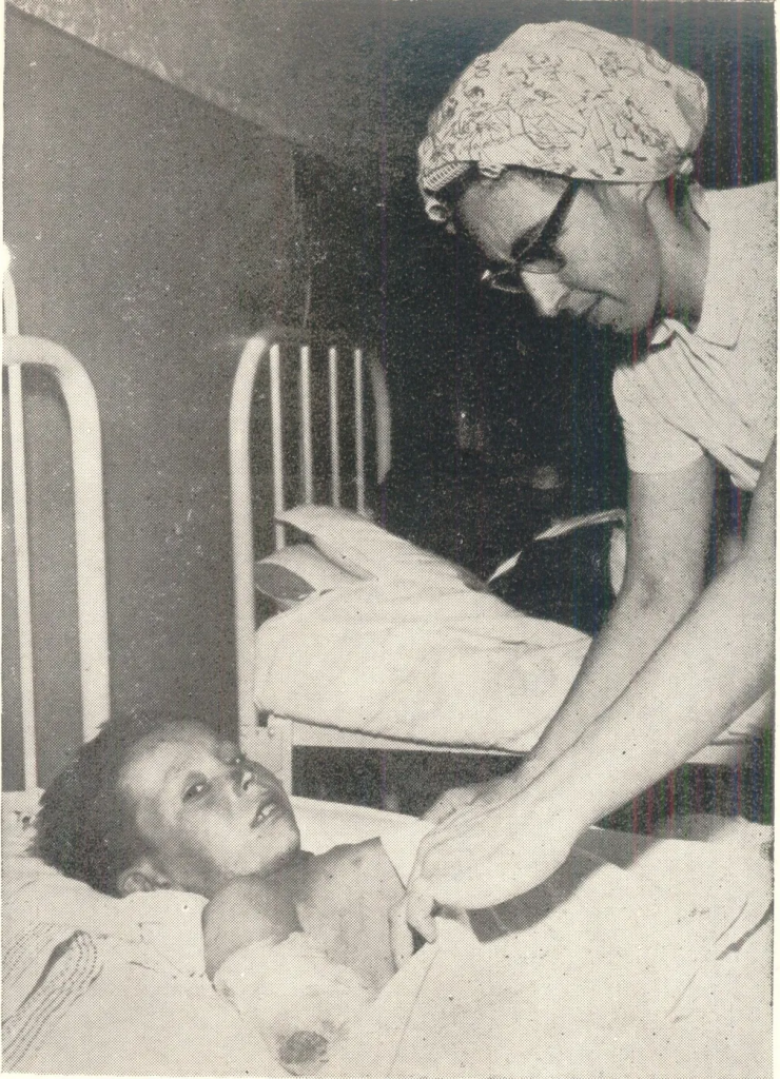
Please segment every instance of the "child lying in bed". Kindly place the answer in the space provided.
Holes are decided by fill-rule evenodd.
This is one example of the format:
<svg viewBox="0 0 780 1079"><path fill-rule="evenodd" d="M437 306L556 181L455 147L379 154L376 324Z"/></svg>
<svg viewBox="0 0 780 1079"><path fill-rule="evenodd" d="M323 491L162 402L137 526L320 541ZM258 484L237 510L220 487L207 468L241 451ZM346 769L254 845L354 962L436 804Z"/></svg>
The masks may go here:
<svg viewBox="0 0 780 1079"><path fill-rule="evenodd" d="M329 1044L347 1032L351 1015L374 998L394 973L388 917L405 890L379 839L342 846L316 856L300 850L300 834L290 802L273 774L245 758L234 744L200 723L135 718L108 722L94 741L82 746L75 760L44 792L37 824L37 853L51 865L105 893L121 897L137 891L171 888L199 893L208 899L203 918L206 972L242 1012L251 1014L288 1071L309 1075L326 1059ZM471 913L471 926L482 940L528 926L549 911L596 863L583 851L541 889L495 910Z"/></svg>
<svg viewBox="0 0 780 1079"><path fill-rule="evenodd" d="M141 890L172 888L199 893L209 899L203 917L206 969L228 995L240 995L251 982L259 987L257 1016L287 1069L308 1074L325 1059L329 1042L340 1034L350 1012L373 999L394 973L388 919L391 908L401 900L404 889L379 839L335 848L317 857L301 850L299 831L290 802L273 774L242 756L234 742L219 737L204 725L187 721L156 722L137 718L110 721L44 793L37 824L37 852L50 864L104 892L120 897Z"/></svg>

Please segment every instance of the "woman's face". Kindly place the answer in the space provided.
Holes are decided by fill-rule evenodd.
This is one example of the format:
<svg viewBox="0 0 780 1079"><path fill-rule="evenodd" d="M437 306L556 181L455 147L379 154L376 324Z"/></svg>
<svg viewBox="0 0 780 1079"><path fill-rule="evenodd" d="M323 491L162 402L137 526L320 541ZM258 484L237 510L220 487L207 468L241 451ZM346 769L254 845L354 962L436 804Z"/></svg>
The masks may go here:
<svg viewBox="0 0 780 1079"><path fill-rule="evenodd" d="M564 313L625 333L647 329L656 318L661 288L660 244L646 207L647 186L585 183L580 186L566 215L555 249L565 260L565 265L554 274L522 273L522 282L540 314L548 318ZM497 180L478 181L467 188L457 206L457 220L495 268L512 263L512 250L522 246L524 237L536 236L550 215L566 186L566 180L553 181L543 186L515 170L509 170Z"/></svg>

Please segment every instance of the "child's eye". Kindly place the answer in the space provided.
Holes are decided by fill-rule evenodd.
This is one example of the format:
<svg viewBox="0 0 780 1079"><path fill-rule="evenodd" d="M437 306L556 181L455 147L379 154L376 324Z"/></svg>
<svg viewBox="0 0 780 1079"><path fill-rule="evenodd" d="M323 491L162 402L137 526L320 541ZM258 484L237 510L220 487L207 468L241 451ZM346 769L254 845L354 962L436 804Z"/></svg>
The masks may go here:
<svg viewBox="0 0 780 1079"><path fill-rule="evenodd" d="M207 792L209 785L208 781L204 780L199 780L189 784L184 791L183 800L186 801L196 798Z"/></svg>
<svg viewBox="0 0 780 1079"><path fill-rule="evenodd" d="M217 753L218 759L225 765L229 767L234 767L245 764L247 761L245 754L234 744L228 742L221 745Z"/></svg>

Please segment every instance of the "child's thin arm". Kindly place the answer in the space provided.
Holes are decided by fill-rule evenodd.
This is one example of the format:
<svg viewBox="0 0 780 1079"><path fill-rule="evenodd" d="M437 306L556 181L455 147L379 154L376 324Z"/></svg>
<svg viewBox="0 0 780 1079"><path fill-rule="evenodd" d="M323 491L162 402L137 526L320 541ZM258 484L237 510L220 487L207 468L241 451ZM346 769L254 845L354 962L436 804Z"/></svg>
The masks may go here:
<svg viewBox="0 0 780 1079"><path fill-rule="evenodd" d="M203 920L206 974L212 980L221 965L235 952L256 941L266 943L270 946L283 942L291 933L301 930L295 905L291 897L278 885L262 877L249 876L236 879L219 891L204 909Z"/></svg>

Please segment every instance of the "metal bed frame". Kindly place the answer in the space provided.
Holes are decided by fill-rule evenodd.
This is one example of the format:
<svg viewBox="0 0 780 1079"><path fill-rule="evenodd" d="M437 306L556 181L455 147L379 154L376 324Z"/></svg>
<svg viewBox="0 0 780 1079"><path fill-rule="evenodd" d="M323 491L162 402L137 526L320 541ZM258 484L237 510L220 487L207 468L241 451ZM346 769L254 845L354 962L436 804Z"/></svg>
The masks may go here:
<svg viewBox="0 0 780 1079"><path fill-rule="evenodd" d="M377 489L381 489L391 464L391 420L386 374L377 359L360 348L345 348L326 343L320 346L320 359L326 359L325 380L327 384L327 446L324 456L312 452L312 404L310 388L315 352L310 342L301 343L284 330L257 334L246 343L234 379L230 412L230 453L239 737L243 751L278 775L287 790L293 792L292 761L294 747L308 747L440 753L456 752L484 756L507 756L506 751L379 736L306 722L302 719L259 714L254 701L254 641L257 624L254 576L256 522L262 518L267 523L288 508L285 499L291 480L297 480L296 502L310 505L324 489L327 495L318 499L336 506L344 506L347 478L354 480L352 509L365 516L372 516L367 492L369 471L367 397L373 405L374 448L373 463ZM255 507L252 488L253 462L257 447L252 440L253 402L268 395L269 430L262 433L270 445L270 467L273 494L272 505ZM354 440L354 474L348 477L340 450L349 426ZM299 446L297 463L288 461L282 431L291 427ZM286 545L286 526L274 523L273 544L277 551ZM323 466L328 482L316 492L313 474L317 462ZM352 369L352 399L344 392L344 374ZM297 409L299 417L285 428L287 413ZM342 419L343 405L348 405L349 419L346 427ZM285 400L284 388L292 388Z"/></svg>
<svg viewBox="0 0 780 1079"><path fill-rule="evenodd" d="M273 500L266 514L275 518L286 508L286 495L291 479L297 481L298 501L309 505L315 501L316 467L325 458L327 495L319 499L343 507L351 496L355 512L369 517L368 474L380 489L390 467L391 431L388 393L384 371L376 358L360 349L326 343L318 349L310 341L290 343L290 334L278 331L254 335L245 345L235 375L230 408L230 455L236 649L239 725L241 749L276 773L291 791L293 745L383 749L417 748L421 745L326 728L272 715L259 717L254 701L254 639L257 622L254 582L255 525L259 515L254 511L252 486L253 462L253 406L258 395L268 399ZM327 388L327 451L319 456L314 449L312 371L319 361ZM284 443L285 422L297 409L298 461L290 466ZM277 551L286 545L286 526L275 522L272 541ZM297 393L285 401L285 374L293 374ZM355 458L346 466L343 449L348 434ZM372 467L369 473L369 426L374 442ZM345 426L341 414L346 403L352 422ZM373 412L373 425L367 407L369 394Z"/></svg>
<svg viewBox="0 0 780 1079"><path fill-rule="evenodd" d="M108 631L101 430L96 394L85 369L67 350L49 340L19 335L18 308L11 274L6 270L3 279L3 367L7 372L8 411L15 568L18 605L21 714L24 790L37 788L34 670L34 632L32 622L30 545L29 541L23 371L33 368L46 369L58 380L70 425L75 523L75 549L83 740L92 739L110 715Z"/></svg>

